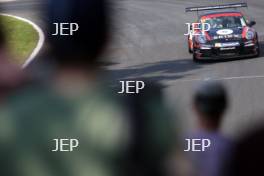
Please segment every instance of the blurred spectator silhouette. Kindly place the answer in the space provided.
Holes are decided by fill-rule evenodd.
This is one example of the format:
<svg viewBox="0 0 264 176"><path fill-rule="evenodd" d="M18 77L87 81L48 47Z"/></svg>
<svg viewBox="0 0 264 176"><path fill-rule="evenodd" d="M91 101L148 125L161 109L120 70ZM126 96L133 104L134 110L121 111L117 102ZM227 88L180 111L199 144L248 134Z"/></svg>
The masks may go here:
<svg viewBox="0 0 264 176"><path fill-rule="evenodd" d="M105 0L60 0L56 1L49 1L47 5L47 31L46 35L49 43L49 48L53 57L46 59L51 59L55 64L53 72L49 79L44 82L33 82L25 86L15 95L9 98L7 113L1 117L1 122L6 126L1 138L1 152L8 150L1 155L1 175L18 176L31 176L39 175L60 176L75 175L77 176L88 175L94 176L115 175L114 169L117 163L116 161L126 145L129 138L128 124L122 109L116 102L114 97L103 84L97 82L97 77L99 69L98 63L99 57L106 44L108 32L108 8ZM50 36L54 31L52 22L67 23L79 23L80 29L77 34L73 36ZM56 145L53 139L77 139L80 145L76 151L70 152L52 152ZM7 157L9 161L5 161Z"/></svg>
<svg viewBox="0 0 264 176"><path fill-rule="evenodd" d="M21 69L16 65L12 63L11 62L11 56L9 55L8 48L6 42L3 25L1 21L0 22L0 104L2 100L3 102L5 97L15 89L22 83L23 78Z"/></svg>
<svg viewBox="0 0 264 176"><path fill-rule="evenodd" d="M228 100L227 93L225 88L221 83L217 82L205 82L198 88L194 94L193 103L193 108L196 115L198 119L199 127L205 131L209 131L218 132L221 126L221 123L223 119L224 114L228 106Z"/></svg>
<svg viewBox="0 0 264 176"><path fill-rule="evenodd" d="M108 40L110 24L110 11L106 0L57 0L48 2L48 9L47 36L49 44L49 50L53 56L48 58L54 63L54 70L48 79L42 82L35 82L26 86L17 94L9 98L8 107L0 119L3 128L0 137L0 165L4 169L0 169L1 175L16 176L34 176L38 175L45 176L97 176L130 175L156 175L162 175L164 161L175 140L173 127L174 121L167 116L162 103L158 87L149 88L148 91L131 101L131 105L135 106L135 111L121 105L122 103L104 82L104 78L100 71L100 57ZM53 23L77 23L80 27L74 36L51 36L55 29ZM54 139L76 139L80 142L78 148L71 152L54 152L55 146Z"/></svg>
<svg viewBox="0 0 264 176"><path fill-rule="evenodd" d="M124 160L123 171L122 175L131 176L142 176L140 175L149 176L163 176L168 175L169 170L166 162L169 161L176 150L176 146L177 138L175 126L176 126L176 120L170 112L169 108L166 107L163 97L162 89L162 85L154 81L144 80L146 87L138 94L132 96L127 94L126 101L127 107L129 107L130 121L132 133L131 138L130 144L128 148L128 151L125 155Z"/></svg>
<svg viewBox="0 0 264 176"><path fill-rule="evenodd" d="M238 141L232 156L231 162L227 169L228 173L228 174L225 175L232 176L236 176L263 175L264 171L263 172L264 154L263 148L264 146L264 129L263 125L259 125L257 128L255 125L254 130L250 131L243 135L242 136Z"/></svg>
<svg viewBox="0 0 264 176"><path fill-rule="evenodd" d="M221 176L223 167L226 162L226 158L229 157L229 153L232 148L232 142L226 137L221 134L220 129L224 114L228 106L228 98L227 93L225 87L221 83L217 82L205 82L198 88L194 94L193 101L193 109L197 118L198 122L198 130L189 136L192 139L209 139L211 142L211 146L206 151L202 152L191 152L190 154L196 174L194 175L205 176Z"/></svg>

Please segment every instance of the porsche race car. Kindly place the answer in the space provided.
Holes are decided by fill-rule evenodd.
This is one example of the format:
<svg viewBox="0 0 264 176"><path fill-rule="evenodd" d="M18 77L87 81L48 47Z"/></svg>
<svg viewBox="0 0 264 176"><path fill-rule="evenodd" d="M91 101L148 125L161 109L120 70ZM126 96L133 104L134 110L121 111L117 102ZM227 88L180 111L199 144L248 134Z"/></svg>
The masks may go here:
<svg viewBox="0 0 264 176"><path fill-rule="evenodd" d="M209 6L191 7L186 9L187 12L194 11L201 11L214 10L214 12L209 12L199 15L197 25L205 23L210 25L209 31L203 31L199 30L199 26L191 30L193 31L188 37L188 46L189 52L193 54L193 60L196 61L206 59L224 59L246 57L255 57L259 56L260 52L259 46L258 35L256 31L253 27L256 23L255 21L248 21L241 12L236 10L232 10L226 11L227 8L248 7L246 3L242 3L238 4L232 4L213 6L207 7Z"/></svg>

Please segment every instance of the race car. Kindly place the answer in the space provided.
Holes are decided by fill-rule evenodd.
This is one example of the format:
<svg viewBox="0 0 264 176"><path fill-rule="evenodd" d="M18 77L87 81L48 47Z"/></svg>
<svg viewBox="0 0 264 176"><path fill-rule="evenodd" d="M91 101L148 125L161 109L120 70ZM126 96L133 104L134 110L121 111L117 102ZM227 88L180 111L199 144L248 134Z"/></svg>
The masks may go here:
<svg viewBox="0 0 264 176"><path fill-rule="evenodd" d="M260 53L258 35L256 31L253 27L256 23L255 21L248 21L241 12L236 10L232 10L226 11L227 8L247 7L246 3L240 3L236 4L230 4L214 6L208 6L192 7L186 8L186 12L199 11L203 11L214 10L214 12L209 12L201 14L198 18L197 25L202 24L207 24L211 27L207 31L203 31L197 27L194 29L192 29L192 33L188 35L188 48L189 52L193 54L193 60L197 61L205 59L224 59L246 57L258 57Z"/></svg>

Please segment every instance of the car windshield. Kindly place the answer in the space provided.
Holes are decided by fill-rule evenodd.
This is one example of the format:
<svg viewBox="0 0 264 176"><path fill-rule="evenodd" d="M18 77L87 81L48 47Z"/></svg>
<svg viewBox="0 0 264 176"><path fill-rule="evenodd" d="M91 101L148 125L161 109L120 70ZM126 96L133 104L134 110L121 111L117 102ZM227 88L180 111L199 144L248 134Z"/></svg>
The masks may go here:
<svg viewBox="0 0 264 176"><path fill-rule="evenodd" d="M240 16L219 16L221 17L217 17L209 18L205 19L204 22L210 24L210 27L213 29L231 28L240 28L246 25L245 20Z"/></svg>

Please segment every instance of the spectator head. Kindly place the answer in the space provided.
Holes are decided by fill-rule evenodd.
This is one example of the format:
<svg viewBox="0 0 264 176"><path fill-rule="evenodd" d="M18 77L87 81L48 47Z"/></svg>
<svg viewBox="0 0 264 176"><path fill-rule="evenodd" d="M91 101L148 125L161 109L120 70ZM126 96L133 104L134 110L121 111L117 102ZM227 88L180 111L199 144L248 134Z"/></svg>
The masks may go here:
<svg viewBox="0 0 264 176"><path fill-rule="evenodd" d="M56 64L59 66L71 66L90 67L98 64L98 57L102 52L107 42L108 38L109 23L108 6L106 0L49 0L48 5L48 13L47 34L51 50L55 57ZM75 32L74 35L51 35L56 33L56 27L54 23L77 23L79 27L78 31Z"/></svg>
<svg viewBox="0 0 264 176"><path fill-rule="evenodd" d="M193 107L199 118L199 120L203 127L207 127L211 128L216 129L218 128L221 122L224 113L227 107L228 102L227 95L225 88L221 83L217 82L205 82L197 89L194 95L193 102Z"/></svg>

